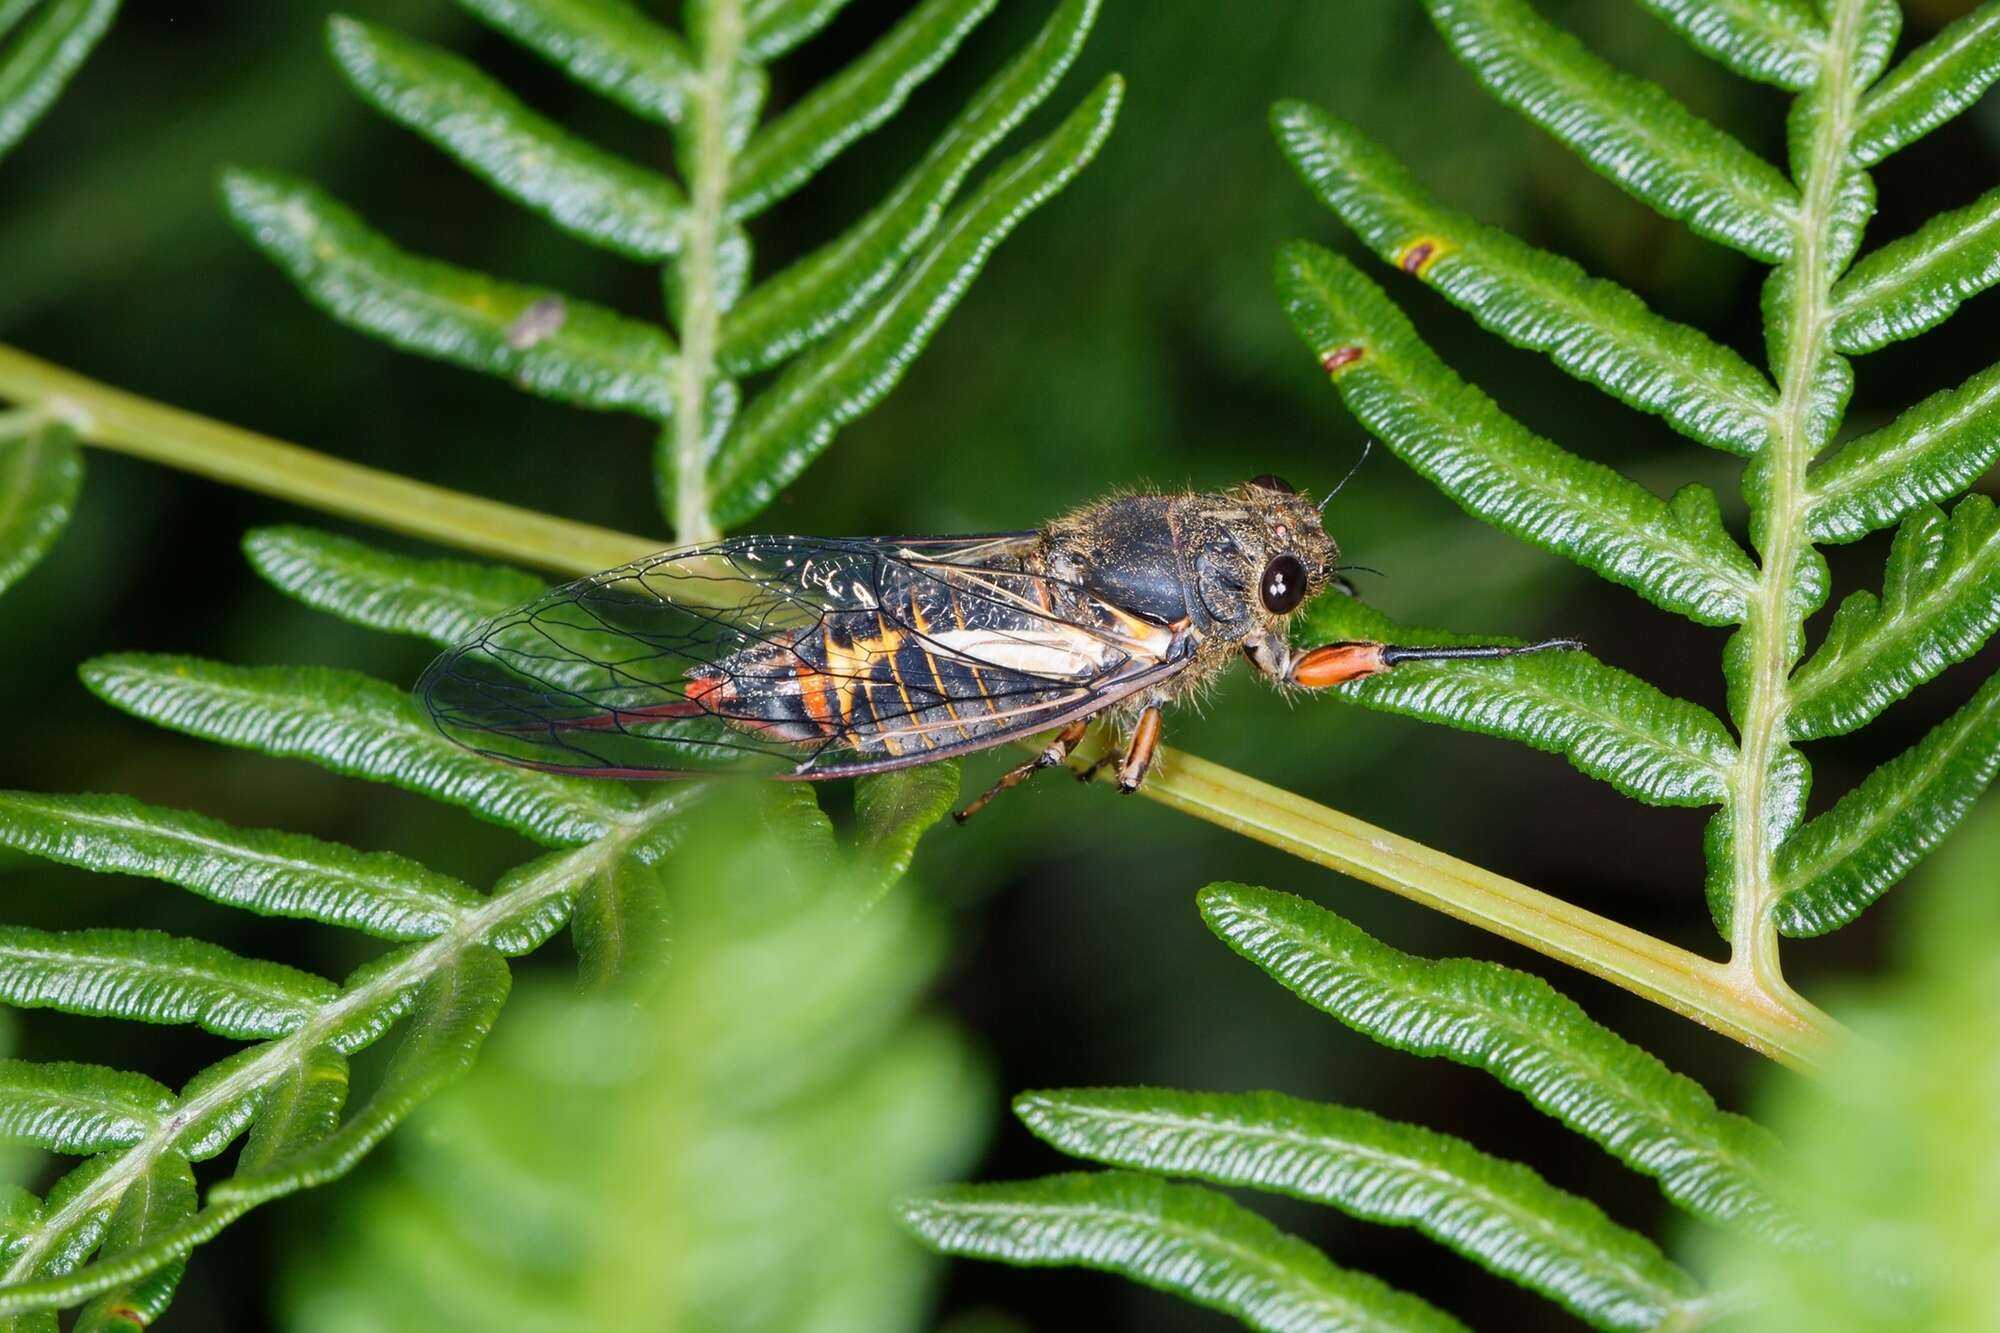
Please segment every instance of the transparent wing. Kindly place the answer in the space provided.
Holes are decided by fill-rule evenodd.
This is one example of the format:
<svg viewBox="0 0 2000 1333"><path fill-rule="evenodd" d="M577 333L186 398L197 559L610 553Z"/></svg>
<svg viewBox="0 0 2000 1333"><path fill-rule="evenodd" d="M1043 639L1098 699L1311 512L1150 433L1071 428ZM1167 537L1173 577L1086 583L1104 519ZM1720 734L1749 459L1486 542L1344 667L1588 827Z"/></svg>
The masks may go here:
<svg viewBox="0 0 2000 1333"><path fill-rule="evenodd" d="M916 764L991 746L1085 716L1181 669L1186 661L1177 636L1032 569L1035 533L945 538L828 539L749 537L671 551L571 584L490 622L427 668L417 690L440 731L456 742L498 759L553 771L611 777L666 777L742 769L788 778L821 778Z"/></svg>

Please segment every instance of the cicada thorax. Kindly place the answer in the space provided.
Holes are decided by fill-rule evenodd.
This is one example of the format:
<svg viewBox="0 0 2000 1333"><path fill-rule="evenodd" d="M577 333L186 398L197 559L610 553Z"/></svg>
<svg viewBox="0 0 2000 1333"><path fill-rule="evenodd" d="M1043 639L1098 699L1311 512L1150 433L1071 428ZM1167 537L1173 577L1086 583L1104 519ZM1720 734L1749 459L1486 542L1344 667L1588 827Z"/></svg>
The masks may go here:
<svg viewBox="0 0 2000 1333"><path fill-rule="evenodd" d="M1079 588L1050 579L1036 554L983 568L910 562L884 568L868 605L830 611L815 625L750 647L689 672L687 701L739 728L798 745L835 747L868 755L902 757L964 746L1066 702L1087 699L1090 684L1148 649L1149 627L1121 616ZM1152 649L1165 651L1164 637Z"/></svg>

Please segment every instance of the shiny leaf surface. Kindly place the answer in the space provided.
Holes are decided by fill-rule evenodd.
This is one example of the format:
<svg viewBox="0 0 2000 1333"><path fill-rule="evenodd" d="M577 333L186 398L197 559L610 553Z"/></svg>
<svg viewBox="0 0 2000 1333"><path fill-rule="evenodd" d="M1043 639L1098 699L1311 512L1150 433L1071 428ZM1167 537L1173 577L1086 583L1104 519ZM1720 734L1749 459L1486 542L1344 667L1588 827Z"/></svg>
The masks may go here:
<svg viewBox="0 0 2000 1333"><path fill-rule="evenodd" d="M1763 260L1777 261L1789 256L1792 240L1790 221L1798 206L1797 194L1777 169L1722 131L1694 115L1655 84L1617 70L1586 50L1578 40L1543 19L1523 0L1423 0L1440 32L1493 95L1557 138L1620 189L1710 239Z"/></svg>
<svg viewBox="0 0 2000 1333"><path fill-rule="evenodd" d="M1467 959L1425 961L1380 943L1341 918L1300 898L1242 885L1216 884L1199 895L1204 918L1222 940L1308 1002L1385 1045L1482 1069L1629 1166L1658 1180L1667 1198L1696 1216L1784 1239L1799 1238L1799 1225L1781 1208L1770 1176L1775 1145L1752 1121L1720 1110L1701 1087L1587 1017L1579 1007L1538 978L1500 965Z"/></svg>
<svg viewBox="0 0 2000 1333"><path fill-rule="evenodd" d="M403 252L345 208L309 185L270 174L232 171L224 179L225 200L236 223L317 304L334 317L399 347L510 380L530 392L593 409L630 411L664 421L674 412L671 384L676 351L664 332L609 310Z"/></svg>
<svg viewBox="0 0 2000 1333"><path fill-rule="evenodd" d="M70 428L53 422L22 430L9 429L5 412L0 412L0 593L25 576L56 542L71 517L80 488L83 468L82 452Z"/></svg>
<svg viewBox="0 0 2000 1333"><path fill-rule="evenodd" d="M1972 700L1907 751L1878 768L1825 813L1806 823L1780 847L1777 868L1782 890L1774 910L1779 929L1791 936L1819 936L1851 921L1933 850L1956 826L2000 770L2000 674L1989 678Z"/></svg>
<svg viewBox="0 0 2000 1333"><path fill-rule="evenodd" d="M548 590L548 582L529 573L486 563L398 555L343 537L302 526L252 529L244 538L244 551L254 569L277 588L309 606L365 627L415 636L445 647L462 641L485 619L532 601Z"/></svg>
<svg viewBox="0 0 2000 1333"><path fill-rule="evenodd" d="M1740 357L1694 328L1657 316L1627 289L1586 274L1578 265L1434 203L1401 165L1351 126L1306 103L1284 102L1272 114L1279 142L1304 180L1377 256L1435 289L1491 331L1515 344L1548 354L1564 370L1640 410L1657 414L1690 438L1737 454L1753 455L1767 444L1778 398L1769 381Z"/></svg>
<svg viewBox="0 0 2000 1333"><path fill-rule="evenodd" d="M296 833L237 828L203 815L144 803L121 795L59 795L0 791L0 845L99 872L141 876L177 884L212 900L268 915L299 917L352 928L390 939L420 939L441 933L484 900L467 885L390 852L366 853Z"/></svg>
<svg viewBox="0 0 2000 1333"><path fill-rule="evenodd" d="M1445 1333L1465 1326L1416 1297L1390 1288L1373 1277L1338 1267L1317 1250L1213 1191L1118 1171L1050 1177L1015 1183L955 1187L912 1199L904 1208L904 1221L925 1243L946 1254L977 1257L1026 1266L1078 1266L1113 1272L1231 1315L1250 1328L1275 1333L1358 1333L1362 1330L1406 1330L1410 1333Z"/></svg>
<svg viewBox="0 0 2000 1333"><path fill-rule="evenodd" d="M1442 723L1460 729L1521 741L1539 750L1563 756L1584 773L1610 783L1622 793L1654 805L1704 805L1722 801L1736 748L1719 719L1699 706L1668 696L1643 680L1598 661L1585 652L1567 650L1494 661L1408 662L1389 671L1333 688L1336 696L1370 709ZM1465 635L1399 625L1357 601L1333 595L1308 608L1294 629L1300 646L1350 640L1387 642L1407 646L1510 642L1506 637Z"/></svg>
<svg viewBox="0 0 2000 1333"><path fill-rule="evenodd" d="M472 64L448 52L362 21L336 16L329 23L328 46L352 85L375 107L419 133L504 194L539 213L570 234L640 260L661 260L678 250L686 212L686 199L666 177L598 149L536 114Z"/></svg>
<svg viewBox="0 0 2000 1333"><path fill-rule="evenodd" d="M105 701L129 713L174 730L276 756L309 760L337 772L396 785L454 804L548 844L575 844L604 836L637 802L627 789L492 763L453 744L440 735L406 690L353 673L319 668L246 668L188 658L132 654L94 660L83 667L84 684Z"/></svg>
<svg viewBox="0 0 2000 1333"><path fill-rule="evenodd" d="M49 107L110 26L118 8L118 0L49 0L0 50L0 159L4 157ZM9 35L0 27L0 38Z"/></svg>
<svg viewBox="0 0 2000 1333"><path fill-rule="evenodd" d="M1833 344L1842 352L1859 355L1917 335L1947 320L1964 301L2000 281L2000 188L1966 207L1938 215L1912 234L1885 245L1865 256L1834 290Z"/></svg>
<svg viewBox="0 0 2000 1333"><path fill-rule="evenodd" d="M1730 623L1744 616L1757 571L1722 527L1715 497L1692 485L1665 502L1612 469L1567 452L1523 427L1439 360L1384 292L1345 260L1318 247L1296 242L1280 250L1278 288L1295 328L1332 377L1345 403L1364 426L1473 515L1637 591L1655 604L1706 624Z"/></svg>
<svg viewBox="0 0 2000 1333"><path fill-rule="evenodd" d="M72 1013L166 1024L192 1023L218 1035L243 1039L280 1036L297 1028L315 1008L335 993L332 983L285 965L243 957L214 945L154 931L103 929L50 932L19 926L0 926L0 1001L23 1007L48 1007Z"/></svg>
<svg viewBox="0 0 2000 1333"><path fill-rule="evenodd" d="M738 220L756 215L795 190L855 140L883 124L901 109L911 92L947 60L971 31L991 12L997 0L925 0L869 49L754 136L736 162L729 209Z"/></svg>
<svg viewBox="0 0 2000 1333"><path fill-rule="evenodd" d="M1111 75L1047 138L1001 166L943 222L932 242L911 261L893 289L863 319L800 358L747 409L740 424L713 460L711 474L717 518L727 527L755 515L815 458L843 425L865 412L893 387L1000 243L1026 215L1063 188L1087 164L1110 130L1122 93L1122 83Z"/></svg>
<svg viewBox="0 0 2000 1333"><path fill-rule="evenodd" d="M1810 472L1813 497L1807 520L1807 533L1820 541L1848 542L1894 524L1922 505L1939 502L1967 488L2000 457L2000 365L1978 373L1956 388L1938 392L1900 414L1889 425L1849 441Z"/></svg>
<svg viewBox="0 0 2000 1333"><path fill-rule="evenodd" d="M1865 166L1881 161L1973 105L2000 75L2000 2L1984 0L1912 52L1870 91L1860 108L1861 119L1852 151L1855 160Z"/></svg>
<svg viewBox="0 0 2000 1333"><path fill-rule="evenodd" d="M2000 514L1986 497L1974 495L1960 502L1949 518L1934 506L1919 509L1903 522L1892 547L1881 597L1866 591L1855 592L1840 605L1819 651L1794 675L1786 727L1796 739L1812 739L1856 730L1922 683L1976 652L2000 625Z"/></svg>
<svg viewBox="0 0 2000 1333"><path fill-rule="evenodd" d="M1549 1298L1596 1328L1643 1330L1698 1313L1698 1291L1692 1279L1647 1239L1610 1221L1595 1205L1551 1186L1527 1167L1486 1154L1460 1139L1351 1108L1325 1105L1275 1093L1199 1093L1157 1089L1088 1089L1022 1094L1014 1111L1036 1135L1072 1155L1120 1167L1199 1179L1217 1185L1264 1189L1331 1206L1363 1220L1414 1229L1485 1268Z"/></svg>

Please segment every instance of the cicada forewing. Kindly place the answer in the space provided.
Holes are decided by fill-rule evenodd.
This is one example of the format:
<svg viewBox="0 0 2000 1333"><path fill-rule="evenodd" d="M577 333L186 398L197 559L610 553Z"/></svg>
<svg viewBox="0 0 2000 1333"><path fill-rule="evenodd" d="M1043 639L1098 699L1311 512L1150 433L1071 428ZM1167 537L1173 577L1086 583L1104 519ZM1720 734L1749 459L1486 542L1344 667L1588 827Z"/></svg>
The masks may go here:
<svg viewBox="0 0 2000 1333"><path fill-rule="evenodd" d="M738 770L809 779L895 768L983 748L1085 717L1183 669L1185 649L1177 635L1032 569L1035 533L963 538L837 540L751 537L674 550L557 589L493 621L430 665L417 689L443 734L482 754L530 767L593 776L649 778Z"/></svg>

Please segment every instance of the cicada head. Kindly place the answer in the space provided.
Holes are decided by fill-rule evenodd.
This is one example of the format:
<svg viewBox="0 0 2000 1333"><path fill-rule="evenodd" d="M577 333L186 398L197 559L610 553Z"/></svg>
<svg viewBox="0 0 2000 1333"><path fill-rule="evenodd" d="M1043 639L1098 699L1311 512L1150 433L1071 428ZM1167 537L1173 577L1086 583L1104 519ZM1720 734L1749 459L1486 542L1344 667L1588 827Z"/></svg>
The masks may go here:
<svg viewBox="0 0 2000 1333"><path fill-rule="evenodd" d="M1258 631L1281 634L1283 625L1297 609L1333 583L1338 553L1312 500L1281 479L1267 474L1217 497L1194 569L1201 599L1214 619L1240 638Z"/></svg>

